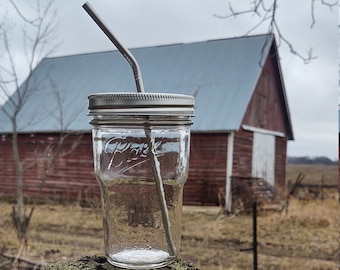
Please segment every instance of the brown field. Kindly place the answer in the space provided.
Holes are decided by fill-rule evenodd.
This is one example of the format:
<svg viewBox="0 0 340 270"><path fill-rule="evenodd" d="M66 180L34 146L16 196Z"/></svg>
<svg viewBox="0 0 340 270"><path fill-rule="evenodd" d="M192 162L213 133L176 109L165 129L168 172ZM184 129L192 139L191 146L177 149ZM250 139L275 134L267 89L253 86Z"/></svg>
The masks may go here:
<svg viewBox="0 0 340 270"><path fill-rule="evenodd" d="M287 181L290 180L293 182L295 181L299 173L305 174L305 179L304 177L303 183L308 184L317 184L321 185L322 177L324 180L324 185L337 185L338 177L338 166L322 165L308 165L292 164L287 165L286 177Z"/></svg>
<svg viewBox="0 0 340 270"><path fill-rule="evenodd" d="M317 270L338 269L339 223L339 213L337 191L328 191L324 200L299 200L293 197L290 202L289 212L287 216L278 212L260 212L258 218L258 259L259 269L312 269ZM216 207L193 207L185 206L183 210L181 258L194 262L201 270L223 270L252 269L252 252L239 251L252 246L252 218L248 215L228 216L219 214L220 208ZM28 245L21 251L21 256L37 262L52 263L56 261L73 260L86 255L102 254L103 248L101 216L100 209L95 207L89 208L84 208L77 205L59 205L50 203L38 206L32 220ZM300 171L305 174L304 182L316 183L324 176L324 181L330 184L336 184L338 177L338 166L313 166L289 165L287 171L287 179L295 180ZM7 253L14 254L18 252L18 242L10 219L11 203L1 202L0 223L0 251ZM0 257L0 265L5 259Z"/></svg>

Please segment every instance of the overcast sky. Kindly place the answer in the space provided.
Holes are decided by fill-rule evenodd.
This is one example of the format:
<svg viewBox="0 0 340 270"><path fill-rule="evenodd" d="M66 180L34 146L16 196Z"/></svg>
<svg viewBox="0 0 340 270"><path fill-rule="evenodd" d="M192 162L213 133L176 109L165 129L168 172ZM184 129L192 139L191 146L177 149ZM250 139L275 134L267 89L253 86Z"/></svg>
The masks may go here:
<svg viewBox="0 0 340 270"><path fill-rule="evenodd" d="M278 0L277 20L284 37L288 39L299 53L306 55L309 49L313 47L313 53L317 58L307 65L299 58L290 53L289 48L283 44L279 48L283 75L295 137L295 141L288 143L288 156L327 156L336 160L338 156L338 46L338 10L329 8L315 0L315 18L316 24L311 29L311 0ZM185 43L215 39L234 37L243 35L256 24L256 16L252 15L242 17L223 19L217 18L213 15L225 15L230 14L227 0L142 0L116 0L112 1L102 0L93 0L89 3L94 7L117 37L126 47L131 48L178 43ZM59 21L58 40L62 43L52 55L56 56L111 50L115 49L112 44L82 8L83 0L57 0L55 4L58 11L57 17ZM243 1L235 0L231 2L235 10L246 8L251 1ZM28 1L14 1L25 11L29 11ZM267 32L267 27L262 27L250 34L257 34ZM0 0L0 8L6 7L8 1Z"/></svg>

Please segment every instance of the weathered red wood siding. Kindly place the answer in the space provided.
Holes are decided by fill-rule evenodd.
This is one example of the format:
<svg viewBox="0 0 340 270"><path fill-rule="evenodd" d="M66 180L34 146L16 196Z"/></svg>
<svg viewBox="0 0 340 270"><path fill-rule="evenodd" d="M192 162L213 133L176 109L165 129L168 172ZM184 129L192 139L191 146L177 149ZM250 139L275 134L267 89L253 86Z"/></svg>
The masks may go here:
<svg viewBox="0 0 340 270"><path fill-rule="evenodd" d="M280 132L285 134L288 132L287 128L287 124L285 120L285 110L281 88L279 75L276 67L275 66L275 58L274 56L268 57L257 85L243 119L242 124L254 127Z"/></svg>
<svg viewBox="0 0 340 270"><path fill-rule="evenodd" d="M13 161L13 154L12 147L9 140L7 136L3 135L1 136L0 147L0 180L1 178L0 185L0 196L3 196L9 194L16 194L16 188L15 190L16 185L15 176L15 169Z"/></svg>
<svg viewBox="0 0 340 270"><path fill-rule="evenodd" d="M241 129L235 133L234 138L234 148L233 165L232 176L237 177L251 177L252 170L251 165L252 167L252 154L253 136L253 132Z"/></svg>
<svg viewBox="0 0 340 270"><path fill-rule="evenodd" d="M188 178L184 188L184 204L189 205L218 205L218 193L221 188L225 188L226 180L226 169L227 147L227 134L215 134L193 133L191 136L191 142L190 165Z"/></svg>
<svg viewBox="0 0 340 270"><path fill-rule="evenodd" d="M42 197L62 201L67 201L99 199L100 190L95 178L93 170L92 146L90 133L81 135L70 135L65 142L63 149L64 153L57 160L42 188ZM219 205L218 193L225 189L228 139L227 134L197 134L193 133L191 139L191 147L189 175L184 190L184 205ZM24 173L24 195L29 196L37 196L42 177L47 168L46 158L55 150L55 144L58 138L58 134L40 134L38 135L20 135L20 153L25 159L24 164L27 168ZM251 177L252 151L253 132L244 130L235 133L234 142L233 177ZM3 137L0 143L0 181L1 185L0 196L10 195L15 197L16 191L16 180L14 166L12 159L11 137ZM276 137L276 144L277 153L276 158L275 177L279 186L284 186L286 149L286 138ZM78 146L68 154L74 143Z"/></svg>
<svg viewBox="0 0 340 270"><path fill-rule="evenodd" d="M275 151L275 187L277 191L282 193L285 191L286 183L285 185L286 173L286 168L287 154L286 156L287 150L287 137L278 137L277 135L276 140Z"/></svg>
<svg viewBox="0 0 340 270"><path fill-rule="evenodd" d="M49 176L42 188L42 197L62 201L83 201L99 199L100 190L94 175L93 168L92 143L90 134L83 134L81 135L69 135L63 145L62 153L57 160L49 174ZM227 134L192 134L191 145L190 170L184 191L184 204L193 205L218 205L218 190L225 187L226 172ZM21 134L19 141L20 154L24 158L27 168L24 173L24 196L37 196L42 177L47 168L47 162L45 161L55 150L59 135L57 134L35 134L29 135ZM16 181L14 165L12 157L11 136L3 136L0 146L1 151L0 156L0 179L1 187L0 196L8 195L12 196L16 196ZM70 150L74 144L78 144L72 152Z"/></svg>
<svg viewBox="0 0 340 270"><path fill-rule="evenodd" d="M70 135L64 141L61 153L54 165L51 169L48 177L41 190L43 198L49 198L61 201L68 200L86 200L90 198L99 197L100 191L93 172L93 167L91 138L89 134L78 135L78 134ZM42 183L42 179L48 168L48 160L56 150L59 134L19 134L19 143L20 155L23 161L23 166L24 170L23 175L23 188L25 196L38 196L40 187ZM3 135L0 147L1 151L0 156L0 177L1 187L0 196L16 195L16 177L13 160L11 141L11 137ZM76 148L72 151L69 150L76 144Z"/></svg>
<svg viewBox="0 0 340 270"><path fill-rule="evenodd" d="M252 160L253 132L241 129L241 130L235 133L234 144L233 174L234 177L251 177L252 171ZM287 137L276 136L275 139L275 187L279 191L283 191L285 187L286 165L287 138Z"/></svg>

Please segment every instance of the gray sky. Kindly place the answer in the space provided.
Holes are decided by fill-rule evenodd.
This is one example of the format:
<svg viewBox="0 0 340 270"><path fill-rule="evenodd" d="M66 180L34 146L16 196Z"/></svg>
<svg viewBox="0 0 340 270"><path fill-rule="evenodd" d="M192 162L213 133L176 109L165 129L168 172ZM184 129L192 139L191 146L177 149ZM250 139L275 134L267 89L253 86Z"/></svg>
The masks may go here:
<svg viewBox="0 0 340 270"><path fill-rule="evenodd" d="M315 17L316 23L311 30L310 26L312 22L311 15L310 0L279 0L277 14L278 23L283 34L301 54L306 55L309 49L313 47L313 53L317 58L308 64L304 64L302 60L290 53L289 48L284 44L279 45L279 51L282 71L286 89L295 137L295 141L288 143L288 156L327 156L336 160L338 156L338 84L338 11L335 7L332 12L329 7L322 5L317 0L315 6ZM130 48L178 43L184 43L239 36L243 35L256 24L256 16L252 15L241 17L225 19L217 19L214 15L229 15L228 0L145 0L141 1L135 0L93 0L89 3L94 7L117 37L126 47ZM82 8L83 0L57 0L55 4L58 10L59 30L58 40L62 42L52 56L57 56L111 50L115 49L112 44ZM28 1L15 1L24 11L29 10ZM239 0L229 1L234 5L235 11L242 8ZM266 33L267 27L263 27L250 34ZM252 1L242 1L243 7L247 8ZM0 8L7 5L6 0L0 0ZM22 54L18 49L18 60Z"/></svg>

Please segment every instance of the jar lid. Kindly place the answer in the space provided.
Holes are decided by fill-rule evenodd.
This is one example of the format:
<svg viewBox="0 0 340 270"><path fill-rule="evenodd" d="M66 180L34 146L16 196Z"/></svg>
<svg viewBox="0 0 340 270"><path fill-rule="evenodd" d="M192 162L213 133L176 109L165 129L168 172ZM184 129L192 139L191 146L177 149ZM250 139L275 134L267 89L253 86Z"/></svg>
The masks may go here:
<svg viewBox="0 0 340 270"><path fill-rule="evenodd" d="M113 93L99 93L93 94L88 97L89 101L89 105L90 115L106 114L129 115L176 115L193 116L194 112L194 97L187 95L164 93L128 93L117 92Z"/></svg>

